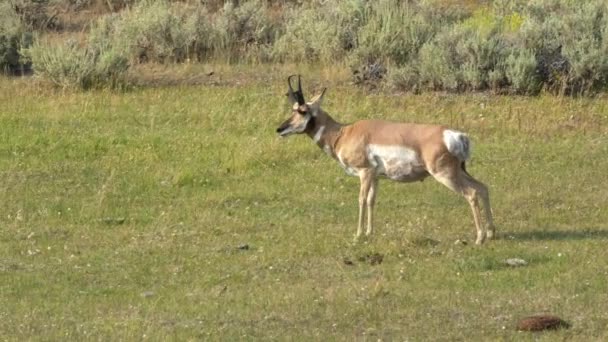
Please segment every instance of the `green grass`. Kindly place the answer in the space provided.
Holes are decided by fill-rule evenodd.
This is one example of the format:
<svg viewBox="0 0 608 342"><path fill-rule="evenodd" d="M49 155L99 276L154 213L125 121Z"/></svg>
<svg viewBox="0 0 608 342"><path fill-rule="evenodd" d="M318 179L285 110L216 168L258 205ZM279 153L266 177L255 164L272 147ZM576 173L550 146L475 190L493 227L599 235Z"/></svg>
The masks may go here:
<svg viewBox="0 0 608 342"><path fill-rule="evenodd" d="M582 340L607 339L608 271L606 244L608 240L608 176L608 99L531 98L478 95L369 95L336 81L326 95L326 109L342 122L373 117L448 124L469 132L475 144L469 171L489 185L500 239L479 247L472 246L475 231L467 202L432 180L414 184L381 183L376 216L376 236L366 244L351 244L356 227L358 180L348 176L306 137L278 138L273 131L288 114L283 77L230 84L152 88L123 93L53 91L26 80L0 79L0 190L4 193L0 206L0 335L7 340L380 340ZM515 332L516 319L539 312L556 314L573 324L571 329L537 334ZM509 268L502 261L513 256L530 262L527 267ZM327 83L311 72L305 78L306 85ZM372 266L365 256L382 253L383 263ZM453 244L458 239L470 242L465 246ZM247 251L236 248L247 243Z"/></svg>

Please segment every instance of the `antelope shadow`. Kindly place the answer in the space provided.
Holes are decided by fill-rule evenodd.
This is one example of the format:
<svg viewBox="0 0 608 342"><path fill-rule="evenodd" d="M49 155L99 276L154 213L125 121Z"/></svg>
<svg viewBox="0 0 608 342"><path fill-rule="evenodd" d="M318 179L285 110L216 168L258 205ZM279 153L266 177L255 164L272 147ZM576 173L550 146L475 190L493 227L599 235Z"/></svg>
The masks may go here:
<svg viewBox="0 0 608 342"><path fill-rule="evenodd" d="M569 229L563 230L545 229L541 229L526 231L511 232L507 231L501 234L504 239L523 240L572 240L595 239L608 239L608 227L606 228L582 229Z"/></svg>

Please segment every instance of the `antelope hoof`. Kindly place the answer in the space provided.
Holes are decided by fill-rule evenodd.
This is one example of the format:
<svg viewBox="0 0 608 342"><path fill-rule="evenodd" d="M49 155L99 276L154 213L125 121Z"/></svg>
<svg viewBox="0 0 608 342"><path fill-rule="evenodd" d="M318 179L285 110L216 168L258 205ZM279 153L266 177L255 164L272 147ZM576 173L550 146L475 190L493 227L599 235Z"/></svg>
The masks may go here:
<svg viewBox="0 0 608 342"><path fill-rule="evenodd" d="M369 236L367 234L365 235L355 235L354 238L353 242L356 244L360 243L364 243L367 242Z"/></svg>
<svg viewBox="0 0 608 342"><path fill-rule="evenodd" d="M478 237L476 240L475 244L478 245L482 245L484 242L485 238L483 237Z"/></svg>
<svg viewBox="0 0 608 342"><path fill-rule="evenodd" d="M488 229L486 233L486 236L488 240L491 240L496 238L495 229L493 228L489 229Z"/></svg>

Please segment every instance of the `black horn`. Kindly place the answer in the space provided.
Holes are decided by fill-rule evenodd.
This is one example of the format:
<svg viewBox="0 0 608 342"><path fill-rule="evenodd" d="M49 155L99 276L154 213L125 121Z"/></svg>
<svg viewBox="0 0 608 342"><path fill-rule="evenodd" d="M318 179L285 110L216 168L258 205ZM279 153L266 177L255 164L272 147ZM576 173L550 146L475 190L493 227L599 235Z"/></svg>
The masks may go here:
<svg viewBox="0 0 608 342"><path fill-rule="evenodd" d="M292 101L296 102L300 105L304 105L305 103L304 97L302 92L301 83L301 79L300 75L290 75L288 78L288 84L289 88L288 95ZM295 91L293 90L292 85L291 79L296 76L298 77L298 89Z"/></svg>

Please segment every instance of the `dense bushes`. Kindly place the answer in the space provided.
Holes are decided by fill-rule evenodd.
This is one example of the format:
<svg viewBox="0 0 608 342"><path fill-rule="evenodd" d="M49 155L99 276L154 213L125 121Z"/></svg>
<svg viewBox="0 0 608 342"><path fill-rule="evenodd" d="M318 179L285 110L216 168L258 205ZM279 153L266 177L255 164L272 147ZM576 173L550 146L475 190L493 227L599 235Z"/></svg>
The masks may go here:
<svg viewBox="0 0 608 342"><path fill-rule="evenodd" d="M249 1L228 1L218 8L218 1L117 0L125 9L101 18L92 25L83 53L89 63L107 63L96 69L119 68L114 72L101 72L94 80L110 77L112 81L131 64L150 62L161 63L223 59L233 62L298 62L345 63L353 69L354 82L385 86L408 91L441 90L454 91L489 90L522 94L536 94L544 89L551 92L580 94L605 89L608 83L608 5L602 0L592 0L582 3L569 0L502 0L491 2L460 1L460 7L441 0L330 0L315 2L255 0ZM57 70L41 64L60 59L59 54L65 53L68 61L78 52L70 48L54 49L55 58L36 58L43 55L44 45L38 44L31 55L36 70ZM87 3L93 0L55 0ZM0 31L0 54L4 42Z"/></svg>
<svg viewBox="0 0 608 342"><path fill-rule="evenodd" d="M395 1L389 4L390 10L382 9L388 1L382 1L370 6L371 12L370 20L358 31L358 38L369 37L365 40L359 40L360 46L357 52L365 58L354 59L357 64L370 64L370 55L374 63L381 61L389 71L386 84L405 90L445 90L456 91L489 89L524 94L535 94L544 89L556 93L581 94L607 88L608 81L608 3L598 0L581 3L565 0L537 0L529 2L504 0L494 2L493 7L479 7L467 14L437 16L429 20L429 2L399 3ZM395 17L399 24L395 24L393 29L386 30L387 24L379 25L373 22L393 22ZM364 50L374 52L360 54ZM371 24L373 29L367 32Z"/></svg>

